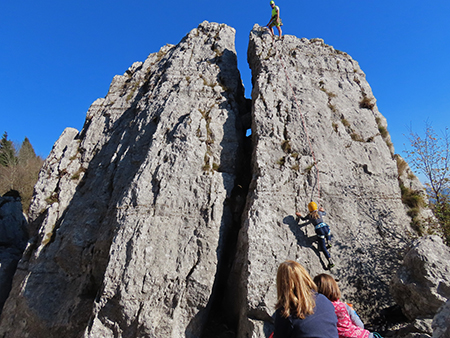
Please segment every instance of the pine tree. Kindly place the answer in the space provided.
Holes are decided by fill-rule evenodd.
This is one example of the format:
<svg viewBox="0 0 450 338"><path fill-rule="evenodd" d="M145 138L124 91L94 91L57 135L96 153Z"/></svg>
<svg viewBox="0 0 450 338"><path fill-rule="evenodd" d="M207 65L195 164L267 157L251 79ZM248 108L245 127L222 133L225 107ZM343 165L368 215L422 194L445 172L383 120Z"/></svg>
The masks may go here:
<svg viewBox="0 0 450 338"><path fill-rule="evenodd" d="M24 140L25 141L23 141L18 154L18 162L24 165L30 161L35 159L36 158L36 154L28 138L26 136Z"/></svg>
<svg viewBox="0 0 450 338"><path fill-rule="evenodd" d="M8 136L6 131L5 131L1 140L0 141L0 165L7 167L16 165L17 163L16 151L15 149L12 141L8 140Z"/></svg>

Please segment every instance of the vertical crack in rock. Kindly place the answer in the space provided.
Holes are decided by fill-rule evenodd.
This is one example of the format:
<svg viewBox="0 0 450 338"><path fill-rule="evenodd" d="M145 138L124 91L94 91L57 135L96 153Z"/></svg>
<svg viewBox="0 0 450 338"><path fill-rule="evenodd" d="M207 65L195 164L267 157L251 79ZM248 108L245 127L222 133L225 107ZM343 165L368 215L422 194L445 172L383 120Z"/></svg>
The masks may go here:
<svg viewBox="0 0 450 338"><path fill-rule="evenodd" d="M211 299L211 312L206 325L205 330L202 335L202 338L226 336L236 336L238 328L238 319L235 312L233 314L233 308L239 307L235 293L236 289L235 285L230 284L230 275L232 271L234 260L237 256L237 249L238 237L245 215L245 205L251 179L251 167L252 149L251 136L246 136L236 159L238 167L235 185L226 203L231 213L231 225L227 231L222 231L223 245L224 250L218 263L218 271L216 275L215 282ZM243 110L245 113L242 120L246 119L245 114L250 114L248 103ZM244 127L242 131L244 132L251 126L243 123Z"/></svg>

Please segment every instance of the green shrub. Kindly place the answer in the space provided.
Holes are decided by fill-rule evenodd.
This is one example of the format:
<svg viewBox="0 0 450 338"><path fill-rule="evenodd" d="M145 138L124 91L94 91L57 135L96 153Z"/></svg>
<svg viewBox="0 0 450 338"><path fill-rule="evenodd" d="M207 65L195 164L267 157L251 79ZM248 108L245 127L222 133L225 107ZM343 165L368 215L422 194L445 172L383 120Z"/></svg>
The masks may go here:
<svg viewBox="0 0 450 338"><path fill-rule="evenodd" d="M81 173L83 173L87 170L83 167L81 167L77 170L78 171L74 173L71 178L73 180L78 180L80 177Z"/></svg>
<svg viewBox="0 0 450 338"><path fill-rule="evenodd" d="M401 182L400 185L402 202L410 209L407 211L407 215L411 217L411 225L413 229L417 232L420 237L424 234L424 228L421 222L418 217L419 213L420 213L420 209L424 207L425 203L422 196L419 192L412 189L405 187Z"/></svg>
<svg viewBox="0 0 450 338"><path fill-rule="evenodd" d="M425 203L424 203L422 195L419 192L412 189L406 187L402 184L400 184L401 193L402 197L402 202L410 208L412 209L414 208L418 208L423 207Z"/></svg>
<svg viewBox="0 0 450 338"><path fill-rule="evenodd" d="M360 108L370 109L374 109L372 108L376 105L372 102L372 99L367 97L368 96L363 96L363 98L360 102Z"/></svg>
<svg viewBox="0 0 450 338"><path fill-rule="evenodd" d="M46 199L47 204L51 205L52 204L58 202L59 202L59 196L55 193L52 194L52 195L47 198Z"/></svg>
<svg viewBox="0 0 450 338"><path fill-rule="evenodd" d="M329 102L328 107L329 107L331 111L336 112L337 112L336 106L330 103Z"/></svg>
<svg viewBox="0 0 450 338"><path fill-rule="evenodd" d="M395 158L397 163L398 175L401 176L405 171L408 165L407 165L406 161L404 161L401 157L396 155Z"/></svg>
<svg viewBox="0 0 450 338"><path fill-rule="evenodd" d="M448 246L450 246L450 201L449 196L444 196L441 201L440 204L435 204L433 207L435 216L437 217L441 226L441 228L443 232L445 241Z"/></svg>
<svg viewBox="0 0 450 338"><path fill-rule="evenodd" d="M292 151L291 144L290 146L290 141L288 140L284 140L281 145L282 150L286 153L291 153Z"/></svg>
<svg viewBox="0 0 450 338"><path fill-rule="evenodd" d="M334 122L332 122L332 126L334 131L337 132L338 132L338 124Z"/></svg>
<svg viewBox="0 0 450 338"><path fill-rule="evenodd" d="M358 133L354 132L353 131L350 135L352 139L353 140L359 142L364 142L364 140Z"/></svg>
<svg viewBox="0 0 450 338"><path fill-rule="evenodd" d="M344 126L345 128L346 126L346 128L350 126L350 124L344 117L343 119L342 117L341 122Z"/></svg>
<svg viewBox="0 0 450 338"><path fill-rule="evenodd" d="M416 231L419 236L423 236L424 234L424 229L423 224L419 221L418 217L420 209L418 207L414 207L416 208L409 209L407 213L407 215L411 217L411 224L412 228Z"/></svg>
<svg viewBox="0 0 450 338"><path fill-rule="evenodd" d="M386 128L384 126L380 125L378 127L379 132L383 139L384 139L388 136L388 132Z"/></svg>

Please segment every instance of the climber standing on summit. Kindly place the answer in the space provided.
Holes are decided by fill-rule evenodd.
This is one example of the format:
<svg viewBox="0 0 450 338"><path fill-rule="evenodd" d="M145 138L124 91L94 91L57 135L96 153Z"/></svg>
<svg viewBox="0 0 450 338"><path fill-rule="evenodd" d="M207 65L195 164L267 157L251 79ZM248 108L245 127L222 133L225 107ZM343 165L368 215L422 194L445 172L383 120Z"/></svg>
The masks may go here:
<svg viewBox="0 0 450 338"><path fill-rule="evenodd" d="M272 9L272 13L271 18L267 26L268 27L270 31L272 36L274 36L274 34L273 27L276 26L278 30L279 34L279 37L282 38L282 33L281 26L283 25L280 16L280 11L279 7L275 5L275 1L271 0L270 5Z"/></svg>
<svg viewBox="0 0 450 338"><path fill-rule="evenodd" d="M328 225L323 221L322 216L326 215L325 211L321 206L320 210L315 202L311 201L308 205L309 214L304 217L298 212L295 212L297 216L304 221L309 221L306 223L310 223L314 226L316 234L318 238L318 242L320 250L324 253L329 263L328 268L330 269L335 266L332 260L330 254L327 249L331 247L330 241L331 239L331 233ZM326 238L327 243L324 242Z"/></svg>

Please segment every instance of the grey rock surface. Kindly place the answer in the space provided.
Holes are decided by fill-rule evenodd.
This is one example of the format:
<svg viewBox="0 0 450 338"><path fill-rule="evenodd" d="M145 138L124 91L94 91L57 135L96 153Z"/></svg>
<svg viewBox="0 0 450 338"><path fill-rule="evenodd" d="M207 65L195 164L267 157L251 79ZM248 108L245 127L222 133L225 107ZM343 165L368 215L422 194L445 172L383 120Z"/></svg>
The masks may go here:
<svg viewBox="0 0 450 338"><path fill-rule="evenodd" d="M432 318L450 297L450 248L445 245L440 237L435 235L421 238L415 241L410 249L404 257L404 262L393 279L391 285L392 294L396 301L402 308L404 314L410 319L421 318Z"/></svg>
<svg viewBox="0 0 450 338"><path fill-rule="evenodd" d="M9 294L17 264L21 257L28 240L27 227L28 223L23 214L20 197L4 196L0 198L0 313L2 312L2 308Z"/></svg>
<svg viewBox="0 0 450 338"><path fill-rule="evenodd" d="M410 337L414 335L426 335L430 338L433 333L432 323L433 319L429 318L419 318L409 323L400 329L396 331L396 335L395 336L400 338L406 337Z"/></svg>
<svg viewBox="0 0 450 338"><path fill-rule="evenodd" d="M96 100L90 108L82 132L67 128L55 145L40 174L30 215L34 228L34 238L16 274L12 292L1 319L0 332L1 337L82 337L199 337L213 302L216 277L226 254L224 244L234 223L232 193L241 163L240 149L245 132L240 125L240 115L245 113L245 101L234 48L234 29L224 25L205 22L189 33L177 46L168 45L142 62L135 63L124 75L115 77L105 98Z"/></svg>
<svg viewBox="0 0 450 338"><path fill-rule="evenodd" d="M440 308L438 312L433 319L432 325L433 329L433 338L449 338L450 336L450 300L446 300L448 301Z"/></svg>
<svg viewBox="0 0 450 338"><path fill-rule="evenodd" d="M431 336L427 334L421 333L409 333L409 334L404 337L407 338L430 338Z"/></svg>
<svg viewBox="0 0 450 338"><path fill-rule="evenodd" d="M13 247L22 250L25 248L28 238L27 237L27 221L23 213L21 201L20 197L7 196L6 194L0 198L0 247Z"/></svg>
<svg viewBox="0 0 450 338"><path fill-rule="evenodd" d="M414 232L409 225L411 221L401 200L396 161L393 157L393 147L388 134L379 132L387 127L385 118L379 113L370 87L357 62L345 53L336 50L319 39L308 40L285 35L283 40L274 39L261 27L255 25L250 35L248 58L252 73L252 133L254 151L252 161L252 181L247 203L247 209L239 239L239 250L236 259L232 284L240 285L240 337L255 331L255 321L249 322L247 318L260 319L260 324L269 333L268 322L274 311L276 296L275 276L279 264L287 259L296 260L307 268L311 275L328 272L338 279L345 299L352 303L365 320L375 315L375 311L391 304L389 293L389 281L399 265L401 254ZM328 212L324 222L330 225L333 236L332 257L337 264L331 271L327 270L327 261L317 248L314 229L310 226L299 227L295 218L295 211L307 214L307 204L313 199Z"/></svg>
<svg viewBox="0 0 450 338"><path fill-rule="evenodd" d="M276 42L260 26L255 26L250 35L248 58L252 73L252 147L245 137L249 116L234 49L234 30L226 25L204 22L177 45L166 45L142 62L135 62L123 75L114 77L107 96L94 102L89 109L83 130L66 129L54 146L40 174L30 211L30 240L14 278L12 290L0 319L1 337L191 337L267 337L271 332L276 293L275 276L279 264L287 259L298 260L313 275L328 272L338 279L344 300L352 303L364 320L375 318L378 310L393 304L388 287L393 274L400 265L402 254L416 235L401 199L399 172L385 118L379 112L370 87L356 60L317 39L300 39L288 35ZM326 259L318 250L314 231L310 225L299 226L294 212L305 214L311 198L325 208L333 236L331 254L337 266L328 271ZM414 179L408 178L417 189L422 188Z"/></svg>

